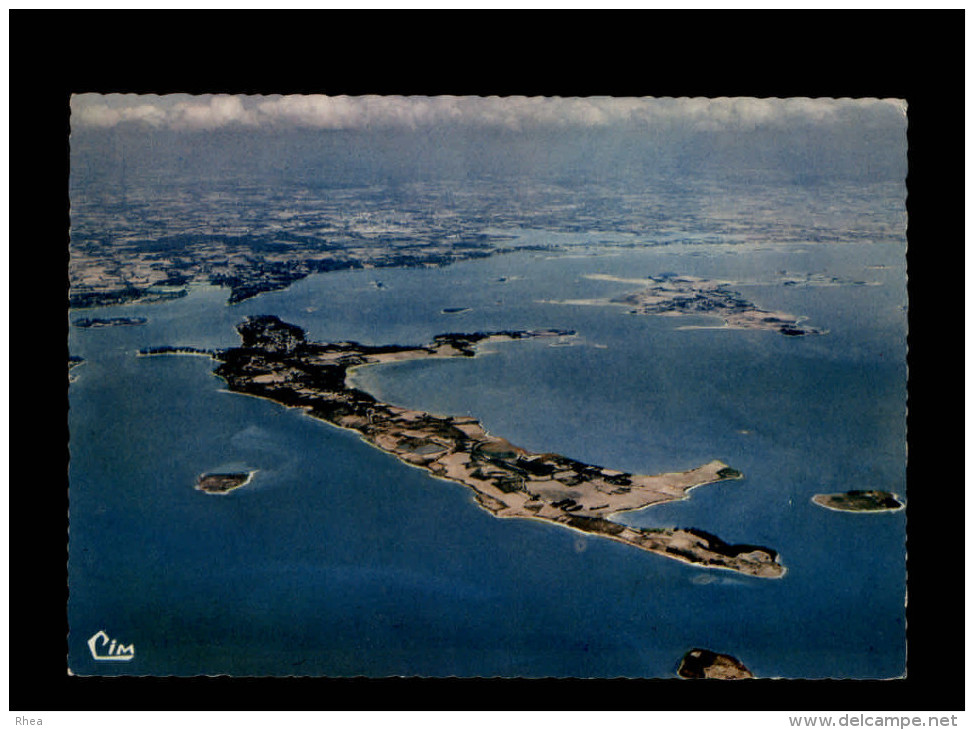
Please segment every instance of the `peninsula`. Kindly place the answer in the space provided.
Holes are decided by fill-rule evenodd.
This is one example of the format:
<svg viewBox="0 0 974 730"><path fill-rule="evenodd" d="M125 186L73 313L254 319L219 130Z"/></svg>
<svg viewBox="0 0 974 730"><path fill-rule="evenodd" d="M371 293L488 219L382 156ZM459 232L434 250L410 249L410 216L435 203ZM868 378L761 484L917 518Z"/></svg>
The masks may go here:
<svg viewBox="0 0 974 730"><path fill-rule="evenodd" d="M877 490L851 490L845 493L825 494L820 494L813 496L812 501L819 506L838 511L863 512L880 512L895 511L903 509L904 505L893 493Z"/></svg>
<svg viewBox="0 0 974 730"><path fill-rule="evenodd" d="M429 346L372 346L349 342L319 344L306 341L304 330L270 315L251 316L237 327L243 345L209 353L221 363L215 371L232 391L267 398L287 406L302 408L313 417L359 433L366 442L438 477L463 484L473 490L477 503L495 516L539 519L624 543L694 565L727 569L755 576L777 578L786 572L774 550L754 545L732 545L711 534L691 528L635 528L609 519L613 514L685 498L692 487L742 476L738 471L717 460L687 471L645 476L589 465L557 454L529 452L487 432L473 417L446 417L386 404L346 383L350 370L368 364L428 358L472 357L478 344L538 337L566 337L575 333L559 330L486 332L438 335ZM145 354L166 354L161 348L153 348Z"/></svg>
<svg viewBox="0 0 974 730"><path fill-rule="evenodd" d="M677 671L678 676L688 679L740 679L753 678L753 674L737 659L729 655L716 653L710 650L696 648L688 652L683 658Z"/></svg>

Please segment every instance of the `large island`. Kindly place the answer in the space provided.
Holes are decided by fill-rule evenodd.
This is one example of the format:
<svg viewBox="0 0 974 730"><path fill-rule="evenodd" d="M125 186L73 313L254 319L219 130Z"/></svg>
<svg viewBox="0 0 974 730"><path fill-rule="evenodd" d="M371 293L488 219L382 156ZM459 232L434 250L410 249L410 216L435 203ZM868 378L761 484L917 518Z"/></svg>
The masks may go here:
<svg viewBox="0 0 974 730"><path fill-rule="evenodd" d="M557 454L529 452L487 432L475 418L441 416L382 403L369 394L348 385L347 376L351 369L369 364L425 358L471 357L480 343L538 337L565 337L574 333L559 330L521 331L438 335L429 346L371 346L350 342L319 344L306 341L304 331L271 315L251 316L238 327L242 346L208 353L221 362L215 372L226 381L230 390L271 399L337 426L358 432L365 441L441 478L461 483L472 490L479 505L496 516L538 519L594 534L701 567L729 569L754 576L776 578L785 574L775 550L754 545L732 545L702 530L677 528L638 529L610 520L613 514L685 498L691 488L742 475L717 459L689 471L644 476L585 464ZM146 354L165 354L160 347Z"/></svg>
<svg viewBox="0 0 974 730"><path fill-rule="evenodd" d="M738 294L727 288L727 283L690 276L663 275L649 278L649 284L646 288L613 300L613 302L632 306L631 313L636 314L661 314L668 315L691 314L705 314L721 318L727 328L773 330L787 336L800 336L810 334L822 334L821 330L803 325L801 319L787 313L767 311L759 308Z"/></svg>
<svg viewBox="0 0 974 730"><path fill-rule="evenodd" d="M634 279L602 274L585 275L590 279L643 285L642 289L609 299L569 300L556 301L541 300L546 303L626 306L630 314L674 316L689 315L705 315L722 319L724 328L775 331L790 337L826 333L824 330L805 325L804 318L784 312L763 310L730 288L730 283L686 275L681 276L668 273L643 279ZM806 284L817 281L809 275L801 282ZM684 328L709 328L701 325L691 325Z"/></svg>

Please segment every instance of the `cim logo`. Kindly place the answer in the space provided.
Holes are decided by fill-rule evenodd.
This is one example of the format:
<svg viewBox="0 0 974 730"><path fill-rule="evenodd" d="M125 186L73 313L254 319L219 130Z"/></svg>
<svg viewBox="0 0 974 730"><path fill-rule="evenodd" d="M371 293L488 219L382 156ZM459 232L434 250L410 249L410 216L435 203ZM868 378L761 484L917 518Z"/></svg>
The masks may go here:
<svg viewBox="0 0 974 730"><path fill-rule="evenodd" d="M94 659L101 661L127 661L132 660L135 656L135 652L134 645L124 645L109 637L103 630L99 630L96 634L91 637L87 642L89 648Z"/></svg>

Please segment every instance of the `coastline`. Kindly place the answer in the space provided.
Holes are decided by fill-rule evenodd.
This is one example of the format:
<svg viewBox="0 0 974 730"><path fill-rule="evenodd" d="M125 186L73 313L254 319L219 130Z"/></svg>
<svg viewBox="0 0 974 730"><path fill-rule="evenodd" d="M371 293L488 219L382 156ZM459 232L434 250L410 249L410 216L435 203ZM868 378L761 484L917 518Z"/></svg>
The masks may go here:
<svg viewBox="0 0 974 730"><path fill-rule="evenodd" d="M745 478L743 473L739 473L739 476L730 476L703 482L684 488L683 494L672 499L644 506L627 509L621 509L611 513L609 515L621 514L640 511L656 505L671 502L686 501L692 498L691 492L696 489L725 481L740 481Z"/></svg>
<svg viewBox="0 0 974 730"><path fill-rule="evenodd" d="M219 389L219 392L265 400L289 410L297 411L316 422L325 424L331 427L356 434L361 441L370 447L395 458L398 463L423 472L433 479L467 488L467 492L474 492L470 500L482 507L477 498L477 492L462 482L437 474L424 466L401 459L397 454L368 439L357 429L339 425L313 415L308 407L286 405L270 397L227 389ZM555 521L551 519L528 514L499 514L488 509L483 509L494 519L522 519L557 527L596 539L608 539L632 547L633 543L625 539L603 533L595 534L566 523ZM702 570L722 570L738 574L751 575L731 566L705 564L660 550L639 546L644 550ZM636 512L673 501L683 501L691 498L686 494L680 496L629 509L618 510L607 514L607 516L629 512ZM780 573L772 576L750 576L770 579L783 579L788 571L787 567L780 564ZM686 488L685 493L697 488L714 484L725 479L719 479L699 483Z"/></svg>

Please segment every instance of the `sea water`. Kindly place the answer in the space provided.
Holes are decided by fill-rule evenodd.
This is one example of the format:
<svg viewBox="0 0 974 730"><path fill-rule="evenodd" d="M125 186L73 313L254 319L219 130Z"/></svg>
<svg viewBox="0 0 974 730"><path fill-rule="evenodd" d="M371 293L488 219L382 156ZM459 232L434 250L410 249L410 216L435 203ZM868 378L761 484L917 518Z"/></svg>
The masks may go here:
<svg viewBox="0 0 974 730"><path fill-rule="evenodd" d="M905 668L905 511L870 515L828 511L811 503L813 494L869 487L905 494L905 282L902 241L781 247L685 244L643 249L613 246L604 236L578 234L576 253L527 251L437 268L330 272L228 307L225 290L202 286L180 301L93 309L88 316L145 316L146 326L70 330L70 353L86 358L71 386L69 667L77 674L672 677L682 653L697 646L733 654L760 677L901 677ZM776 548L788 572L779 581L699 568L551 524L495 518L477 506L469 489L404 464L346 432L269 401L228 393L208 357L137 357L138 348L159 345L230 347L239 343L233 326L255 313L271 313L302 326L313 340L424 345L437 333L557 327L575 330L574 338L490 344L477 357L398 363L359 369L355 382L385 401L442 414L476 416L491 432L533 451L556 452L592 464L644 474L690 469L717 457L745 473L744 479L694 489L689 499L615 516L631 525L697 527L731 541ZM714 318L633 316L620 306L558 302L609 299L640 287L631 283L587 278L593 273L631 279L669 272L725 279L760 307L802 315L827 335L791 338L767 331L716 329ZM253 482L224 496L193 490L198 474L220 470L257 470ZM99 630L136 651L132 661L94 661L85 642ZM871 285L781 286L779 272L819 272ZM524 240L543 243L544 232L531 231Z"/></svg>

